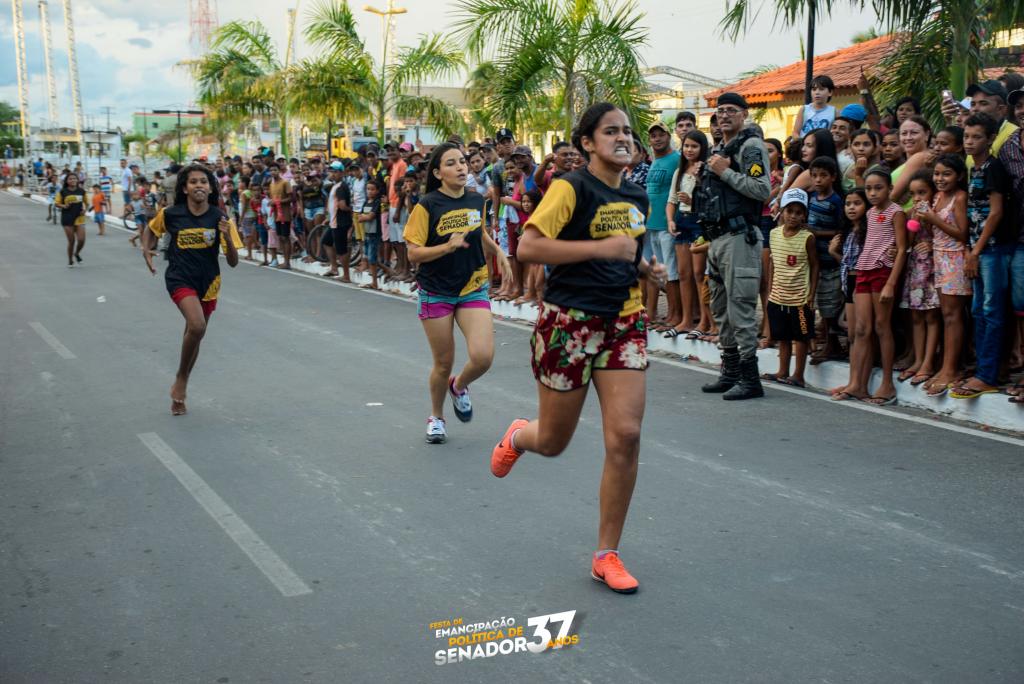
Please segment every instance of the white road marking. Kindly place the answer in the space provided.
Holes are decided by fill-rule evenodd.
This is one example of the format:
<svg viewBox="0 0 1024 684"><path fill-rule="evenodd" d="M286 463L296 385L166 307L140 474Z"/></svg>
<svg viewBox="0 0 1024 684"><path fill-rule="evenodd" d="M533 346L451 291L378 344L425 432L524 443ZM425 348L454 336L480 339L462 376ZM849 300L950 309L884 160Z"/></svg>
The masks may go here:
<svg viewBox="0 0 1024 684"><path fill-rule="evenodd" d="M77 357L39 322L33 321L28 324L58 355L67 360L75 359Z"/></svg>
<svg viewBox="0 0 1024 684"><path fill-rule="evenodd" d="M292 597L312 593L311 589L296 574L219 496L183 459L155 433L144 433L136 435L144 444L178 480L182 485L250 559L284 597Z"/></svg>
<svg viewBox="0 0 1024 684"><path fill-rule="evenodd" d="M1 286L0 287L0 299L5 299L10 297L9 293Z"/></svg>

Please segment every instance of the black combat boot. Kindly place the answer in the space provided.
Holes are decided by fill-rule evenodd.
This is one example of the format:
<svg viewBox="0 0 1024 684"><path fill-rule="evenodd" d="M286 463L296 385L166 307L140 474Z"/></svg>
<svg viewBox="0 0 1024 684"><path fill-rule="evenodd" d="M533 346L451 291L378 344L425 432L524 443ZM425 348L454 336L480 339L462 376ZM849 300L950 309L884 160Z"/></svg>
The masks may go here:
<svg viewBox="0 0 1024 684"><path fill-rule="evenodd" d="M716 381L703 385L701 389L703 393L723 393L731 389L740 379L740 359L738 349L736 347L723 349L721 353L722 362L720 366L720 375Z"/></svg>
<svg viewBox="0 0 1024 684"><path fill-rule="evenodd" d="M750 358L742 360L739 365L740 379L733 387L723 394L723 400L739 400L762 397L764 396L764 391L759 377L757 355Z"/></svg>

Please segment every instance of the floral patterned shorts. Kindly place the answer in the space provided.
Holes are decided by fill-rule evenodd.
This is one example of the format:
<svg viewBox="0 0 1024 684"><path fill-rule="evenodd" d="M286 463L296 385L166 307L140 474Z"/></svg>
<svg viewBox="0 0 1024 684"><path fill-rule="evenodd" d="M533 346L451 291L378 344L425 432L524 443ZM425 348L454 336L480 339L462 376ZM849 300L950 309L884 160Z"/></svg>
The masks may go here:
<svg viewBox="0 0 1024 684"><path fill-rule="evenodd" d="M533 349L532 366L536 379L548 388L558 391L569 391L584 387L589 383L593 370L646 370L648 365L647 352L647 314L643 311L622 317L608 318L588 314L580 310L544 303L537 320L531 342Z"/></svg>

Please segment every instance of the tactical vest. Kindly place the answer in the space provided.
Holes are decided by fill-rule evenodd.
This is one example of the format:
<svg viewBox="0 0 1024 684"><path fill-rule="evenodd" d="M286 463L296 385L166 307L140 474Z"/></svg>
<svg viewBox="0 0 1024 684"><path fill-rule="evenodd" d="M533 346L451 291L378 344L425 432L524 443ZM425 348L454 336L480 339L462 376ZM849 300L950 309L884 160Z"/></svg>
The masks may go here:
<svg viewBox="0 0 1024 684"><path fill-rule="evenodd" d="M757 225L763 206L761 201L744 196L726 183L705 164L700 175L700 183L693 195L693 210L698 222L705 230L712 229L719 233L727 233L738 232ZM718 153L729 158L731 169L739 173L743 173L739 157L741 148L746 141L758 136L748 129L744 129Z"/></svg>

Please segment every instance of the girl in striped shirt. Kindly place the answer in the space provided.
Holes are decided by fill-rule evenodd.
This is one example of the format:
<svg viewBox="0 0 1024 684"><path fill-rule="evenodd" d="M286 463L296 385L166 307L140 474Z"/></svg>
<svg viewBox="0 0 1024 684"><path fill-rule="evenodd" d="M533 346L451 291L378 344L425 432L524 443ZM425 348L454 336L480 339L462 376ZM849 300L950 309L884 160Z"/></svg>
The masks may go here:
<svg viewBox="0 0 1024 684"><path fill-rule="evenodd" d="M867 232L864 244L856 265L857 276L854 294L855 316L855 333L851 365L859 371L845 390L845 394L875 405L891 405L896 403L896 391L893 383L894 345L891 323L892 308L897 285L900 281L907 256L906 213L891 200L892 182L890 174L879 167L873 167L865 177L865 191L871 207L867 214ZM882 370L881 383L873 395L867 396L868 380L873 367L872 358L873 349L872 334L877 336L881 352Z"/></svg>

